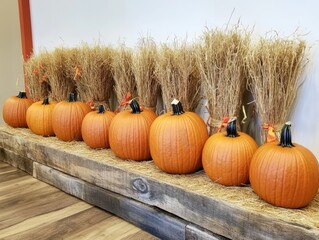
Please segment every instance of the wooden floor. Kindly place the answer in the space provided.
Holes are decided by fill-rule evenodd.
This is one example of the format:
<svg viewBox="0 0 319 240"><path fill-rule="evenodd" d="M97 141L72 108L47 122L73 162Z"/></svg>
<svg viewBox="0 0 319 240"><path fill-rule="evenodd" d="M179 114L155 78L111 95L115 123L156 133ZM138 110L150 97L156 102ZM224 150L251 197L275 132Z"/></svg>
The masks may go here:
<svg viewBox="0 0 319 240"><path fill-rule="evenodd" d="M101 239L141 239L145 240L158 239L153 236L145 232L131 224L109 213L90 205L51 186L36 179L22 171L15 168L0 161L0 239L22 239L26 240L30 239L34 240L39 239L92 239L96 240Z"/></svg>

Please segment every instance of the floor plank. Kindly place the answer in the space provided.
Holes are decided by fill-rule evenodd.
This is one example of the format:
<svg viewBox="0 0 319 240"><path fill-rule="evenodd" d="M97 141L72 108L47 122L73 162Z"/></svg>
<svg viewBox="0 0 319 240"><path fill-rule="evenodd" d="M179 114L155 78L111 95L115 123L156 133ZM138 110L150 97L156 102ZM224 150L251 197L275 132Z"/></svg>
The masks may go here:
<svg viewBox="0 0 319 240"><path fill-rule="evenodd" d="M157 238L145 232L131 224L109 213L90 205L47 184L37 180L22 171L1 162L0 163L0 239L32 239L36 240L49 239L123 239L128 240L139 239L152 240Z"/></svg>

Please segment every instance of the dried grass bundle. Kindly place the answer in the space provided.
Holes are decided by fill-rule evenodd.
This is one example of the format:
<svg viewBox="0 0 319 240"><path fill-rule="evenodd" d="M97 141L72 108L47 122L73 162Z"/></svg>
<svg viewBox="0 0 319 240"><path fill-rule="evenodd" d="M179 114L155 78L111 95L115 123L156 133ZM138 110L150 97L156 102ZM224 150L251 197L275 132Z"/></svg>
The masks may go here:
<svg viewBox="0 0 319 240"><path fill-rule="evenodd" d="M75 81L67 74L66 69L66 65L67 59L70 55L67 49L61 48L56 48L52 53L48 54L40 54L39 58L41 62L47 62L47 65L45 66L47 77L48 82L51 88L50 97L52 100L59 101L66 100L70 92L75 92Z"/></svg>
<svg viewBox="0 0 319 240"><path fill-rule="evenodd" d="M27 81L27 85L29 92L29 96L32 100L37 101L42 99L48 96L50 91L50 87L47 80L47 76L45 70L45 66L47 65L47 61L43 62L40 61L38 56L34 55L32 55L29 59L24 62L24 66L25 74ZM44 54L48 54L46 53L41 53Z"/></svg>
<svg viewBox="0 0 319 240"><path fill-rule="evenodd" d="M132 96L136 96L137 94L136 84L132 68L132 61L133 53L131 49L122 44L122 45L113 51L111 64L112 68L112 73L115 84L114 89L119 105L123 99L129 92Z"/></svg>
<svg viewBox="0 0 319 240"><path fill-rule="evenodd" d="M235 27L224 30L213 29L215 30L206 30L202 37L202 45L198 48L197 55L197 62L201 77L204 95L207 100L207 107L210 117L210 134L215 133L222 124L222 120L228 117L238 116L240 111L242 97L246 83L245 58L246 58L249 50L250 38L251 33L246 31L240 31L236 25Z"/></svg>
<svg viewBox="0 0 319 240"><path fill-rule="evenodd" d="M98 45L91 47L87 44L83 44L79 49L75 49L68 51L70 55L69 56L67 61L69 78L73 77L76 83L76 90L79 96L80 101L89 102L97 106L102 103L107 108L109 108L109 99L112 91L113 85L113 79L111 71L111 59L112 49Z"/></svg>
<svg viewBox="0 0 319 240"><path fill-rule="evenodd" d="M157 57L156 72L157 78L161 86L165 112L170 111L171 107L171 101L175 98L179 99L182 102L184 110L189 111L195 111L196 108L200 100L200 78L198 70L196 66L196 61L194 47L193 45L188 45L186 41L180 42L176 42L171 46L164 43L158 53Z"/></svg>
<svg viewBox="0 0 319 240"><path fill-rule="evenodd" d="M250 78L249 83L249 87L255 99L258 113L262 124L262 128L265 129L261 142L264 143L269 127L274 128L275 132L279 133L283 124L287 121L287 117L296 96L297 90L300 84L300 76L306 65L306 46L305 42L297 39L289 40L277 37L269 39L262 38L252 52L248 58L248 67Z"/></svg>
<svg viewBox="0 0 319 240"><path fill-rule="evenodd" d="M155 73L156 59L157 50L156 43L150 38L142 38L138 43L136 51L133 56L132 69L135 77L136 85L140 103L144 105L145 107L150 109L155 110L157 101L157 97L160 89Z"/></svg>

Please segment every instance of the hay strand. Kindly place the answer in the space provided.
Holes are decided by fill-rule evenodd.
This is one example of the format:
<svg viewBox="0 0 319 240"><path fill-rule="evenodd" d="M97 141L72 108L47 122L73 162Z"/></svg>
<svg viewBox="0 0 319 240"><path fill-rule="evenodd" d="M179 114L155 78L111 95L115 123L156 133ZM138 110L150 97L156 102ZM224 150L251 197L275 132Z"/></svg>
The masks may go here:
<svg viewBox="0 0 319 240"><path fill-rule="evenodd" d="M136 84L132 68L132 60L133 54L132 49L130 49L123 44L113 51L111 64L112 68L112 73L115 84L114 89L117 99L118 103L120 104L123 98L129 93L133 96L137 96Z"/></svg>
<svg viewBox="0 0 319 240"><path fill-rule="evenodd" d="M138 43L136 50L133 56L132 66L132 70L135 78L138 96L139 98L139 102L147 108L155 110L157 101L157 97L159 93L159 85L155 74L156 58L157 50L156 43L150 38L141 38Z"/></svg>
<svg viewBox="0 0 319 240"><path fill-rule="evenodd" d="M202 44L197 51L197 62L201 77L204 95L207 100L207 109L211 118L210 129L210 134L214 134L222 123L222 119L226 119L228 117L238 116L241 108L241 102L246 83L245 64L245 59L249 50L250 40L250 32L244 31L240 31L237 26L229 29L223 30L216 29L212 30L207 30L203 33L202 40Z"/></svg>
<svg viewBox="0 0 319 240"><path fill-rule="evenodd" d="M173 45L163 44L160 49L157 56L156 72L157 78L161 86L164 105L164 112L167 112L171 110L171 101L175 98L179 99L186 111L195 111L201 98L200 93L200 79L198 70L196 64L195 54L193 45L188 45L186 41L175 41Z"/></svg>
<svg viewBox="0 0 319 240"><path fill-rule="evenodd" d="M262 37L248 58L248 69L250 77L249 88L253 95L256 101L257 111L261 120L262 126L265 130L261 137L262 137L261 143L265 143L265 138L268 132L268 126L272 126L278 134L281 129L282 125L288 120L287 117L291 108L297 93L297 90L300 84L300 76L306 65L306 42L296 39L290 40L282 39L277 36L269 39L263 38Z"/></svg>
<svg viewBox="0 0 319 240"><path fill-rule="evenodd" d="M50 91L50 86L47 80L47 76L46 74L45 67L47 64L47 62L41 62L37 56L33 54L34 55L31 55L29 59L24 62L25 78L26 76L28 91L29 89L29 98L30 98L35 101L38 101L48 96ZM42 54L46 54L48 53L44 53Z"/></svg>
<svg viewBox="0 0 319 240"><path fill-rule="evenodd" d="M47 65L45 66L48 82L51 88L50 96L51 100L60 101L66 100L70 92L75 92L75 81L67 74L66 70L66 66L67 58L71 55L67 52L71 50L61 48L56 48L52 53L48 54L39 54L39 58L41 62L47 62Z"/></svg>
<svg viewBox="0 0 319 240"><path fill-rule="evenodd" d="M78 94L81 101L88 102L94 105L95 107L102 104L109 108L109 101L113 86L113 79L111 71L111 57L112 51L110 48L100 46L102 45L89 46L88 44L84 44L77 50L71 50L66 53L72 54L68 58L67 65L69 77L74 79L76 84L76 90Z"/></svg>

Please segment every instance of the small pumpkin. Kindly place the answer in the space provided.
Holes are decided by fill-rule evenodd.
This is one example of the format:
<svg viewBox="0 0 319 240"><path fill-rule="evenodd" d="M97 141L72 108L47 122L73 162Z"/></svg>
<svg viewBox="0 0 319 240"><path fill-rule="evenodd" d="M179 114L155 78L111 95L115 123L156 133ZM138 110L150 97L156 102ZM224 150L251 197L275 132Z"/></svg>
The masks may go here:
<svg viewBox="0 0 319 240"><path fill-rule="evenodd" d="M49 102L48 98L46 98L42 101L39 101L32 104L28 109L26 114L26 118L27 124L31 131L36 134L38 135L47 136L54 136L54 133L52 123L52 114L53 110L56 105L56 102Z"/></svg>
<svg viewBox="0 0 319 240"><path fill-rule="evenodd" d="M78 141L82 140L81 128L83 119L87 113L91 112L91 108L85 103L77 101L74 93L70 93L68 101L62 101L57 104L56 105L52 113L52 124L54 132L56 137L64 141L71 141L75 140Z"/></svg>
<svg viewBox="0 0 319 240"><path fill-rule="evenodd" d="M287 122L281 131L280 144L268 143L261 146L255 153L252 160L250 170L250 179L251 185L257 195L270 204L281 207L290 208L299 208L307 206L314 198L318 192L319 184L319 167L318 162L314 155L306 148L298 144L292 143L291 134L291 123Z"/></svg>
<svg viewBox="0 0 319 240"><path fill-rule="evenodd" d="M125 110L117 114L112 121L110 126L109 133L109 138L110 146L115 155L123 159L129 159L138 161L151 159L150 151L149 146L149 137L150 127L152 123L156 118L156 114L152 111L145 109L142 111L137 101L134 98L129 104L132 110Z"/></svg>
<svg viewBox="0 0 319 240"><path fill-rule="evenodd" d="M3 106L3 120L10 126L16 128L27 128L28 126L26 120L26 113L28 108L32 105L33 101L27 98L26 93L27 92L22 92L20 91L18 95L19 96L13 96L6 99Z"/></svg>
<svg viewBox="0 0 319 240"><path fill-rule="evenodd" d="M89 147L97 149L98 148L108 148L110 147L109 142L109 129L111 122L115 115L113 112L107 111L106 111L104 106L99 104L98 111L91 112L86 115L83 120L82 125L82 136L84 141Z"/></svg>
<svg viewBox="0 0 319 240"><path fill-rule="evenodd" d="M236 123L236 118L231 118L228 122L226 129L226 133L217 133L211 136L206 142L203 150L202 159L203 167L206 174L215 182L228 186L240 186L249 183L249 172L251 159L258 147L255 141L249 135L242 132L237 132Z"/></svg>
<svg viewBox="0 0 319 240"><path fill-rule="evenodd" d="M164 172L176 174L184 174L194 172L202 168L201 157L202 151L204 144L208 137L208 132L204 122L196 113L190 112L184 112L182 105L178 100L174 99L171 104L173 111L159 116L153 123L151 127L150 138L150 145L151 155L155 164Z"/></svg>

